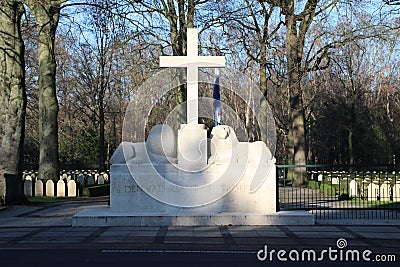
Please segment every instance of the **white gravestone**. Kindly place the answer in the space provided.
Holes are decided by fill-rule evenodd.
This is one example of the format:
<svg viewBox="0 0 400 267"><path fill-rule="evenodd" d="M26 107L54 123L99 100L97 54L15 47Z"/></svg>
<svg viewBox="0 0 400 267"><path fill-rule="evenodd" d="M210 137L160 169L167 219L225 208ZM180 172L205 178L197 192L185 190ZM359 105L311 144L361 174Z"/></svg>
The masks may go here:
<svg viewBox="0 0 400 267"><path fill-rule="evenodd" d="M354 179L350 181L350 190L349 194L350 192L349 196L358 196L358 184L356 180Z"/></svg>
<svg viewBox="0 0 400 267"><path fill-rule="evenodd" d="M54 194L54 182L52 180L48 180L46 183L46 196L52 196L53 198Z"/></svg>
<svg viewBox="0 0 400 267"><path fill-rule="evenodd" d="M100 185L104 184L104 177L101 173L98 177L97 181L98 185Z"/></svg>
<svg viewBox="0 0 400 267"><path fill-rule="evenodd" d="M339 178L335 177L333 177L331 181L333 185L339 185Z"/></svg>
<svg viewBox="0 0 400 267"><path fill-rule="evenodd" d="M380 195L380 201L390 201L391 187L390 182L386 181L380 186L380 192L379 197Z"/></svg>
<svg viewBox="0 0 400 267"><path fill-rule="evenodd" d="M400 202L400 181L398 180L397 180L393 187L393 201L396 202Z"/></svg>
<svg viewBox="0 0 400 267"><path fill-rule="evenodd" d="M377 200L377 198L379 194L379 187L378 185L374 183L370 183L368 186L367 191L368 189L368 200Z"/></svg>
<svg viewBox="0 0 400 267"><path fill-rule="evenodd" d="M107 182L109 182L109 175L107 173L103 173L104 180Z"/></svg>
<svg viewBox="0 0 400 267"><path fill-rule="evenodd" d="M42 181L38 179L37 181L36 179L35 188L35 196L43 196L43 183Z"/></svg>
<svg viewBox="0 0 400 267"><path fill-rule="evenodd" d="M57 196L60 197L64 197L65 195L65 184L64 180L59 180L57 183Z"/></svg>
<svg viewBox="0 0 400 267"><path fill-rule="evenodd" d="M24 185L24 192L25 196L32 196L32 181L30 180L25 180Z"/></svg>
<svg viewBox="0 0 400 267"><path fill-rule="evenodd" d="M76 197L76 185L75 181L71 180L67 183L68 193L68 197Z"/></svg>

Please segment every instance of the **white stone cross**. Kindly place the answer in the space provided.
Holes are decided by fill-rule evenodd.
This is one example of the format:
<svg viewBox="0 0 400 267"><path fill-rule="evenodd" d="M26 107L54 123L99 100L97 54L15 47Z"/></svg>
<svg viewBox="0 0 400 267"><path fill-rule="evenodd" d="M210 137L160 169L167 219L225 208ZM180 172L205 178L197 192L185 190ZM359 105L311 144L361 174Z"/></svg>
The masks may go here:
<svg viewBox="0 0 400 267"><path fill-rule="evenodd" d="M187 28L187 56L160 56L160 67L178 67L187 68L187 124L198 124L198 68L203 67L225 67L225 56L198 56L198 33L196 28Z"/></svg>

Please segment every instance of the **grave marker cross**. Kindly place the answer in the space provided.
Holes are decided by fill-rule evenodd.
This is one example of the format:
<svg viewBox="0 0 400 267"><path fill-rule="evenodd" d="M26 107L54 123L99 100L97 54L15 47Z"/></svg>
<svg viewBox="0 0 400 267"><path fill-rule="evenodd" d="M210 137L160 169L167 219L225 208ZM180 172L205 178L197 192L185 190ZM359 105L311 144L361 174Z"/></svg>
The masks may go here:
<svg viewBox="0 0 400 267"><path fill-rule="evenodd" d="M187 56L160 56L160 67L174 67L187 68L187 124L198 124L198 68L205 67L225 67L225 56L198 56L198 34L197 29L193 28L187 28Z"/></svg>

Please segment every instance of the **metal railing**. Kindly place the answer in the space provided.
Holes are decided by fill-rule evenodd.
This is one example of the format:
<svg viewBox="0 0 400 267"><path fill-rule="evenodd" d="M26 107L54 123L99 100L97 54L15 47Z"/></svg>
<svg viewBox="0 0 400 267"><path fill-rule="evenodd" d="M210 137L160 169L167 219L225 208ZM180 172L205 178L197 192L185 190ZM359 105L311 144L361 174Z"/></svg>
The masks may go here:
<svg viewBox="0 0 400 267"><path fill-rule="evenodd" d="M400 218L400 166L390 165L277 165L277 188L279 199L279 210L307 210L315 214L317 219L393 219Z"/></svg>

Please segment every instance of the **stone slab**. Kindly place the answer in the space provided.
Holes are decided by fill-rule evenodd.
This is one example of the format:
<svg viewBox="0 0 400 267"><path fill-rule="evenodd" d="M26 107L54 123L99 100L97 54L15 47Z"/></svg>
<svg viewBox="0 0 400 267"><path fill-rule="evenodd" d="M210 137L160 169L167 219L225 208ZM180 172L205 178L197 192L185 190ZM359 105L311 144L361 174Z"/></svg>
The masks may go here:
<svg viewBox="0 0 400 267"><path fill-rule="evenodd" d="M314 225L315 221L313 214L303 211L284 211L273 213L246 213L236 212L208 214L196 214L190 213L177 215L160 213L160 214L150 213L152 214L112 213L108 207L100 207L83 210L73 216L72 223L72 227L87 226L193 226L216 225Z"/></svg>

